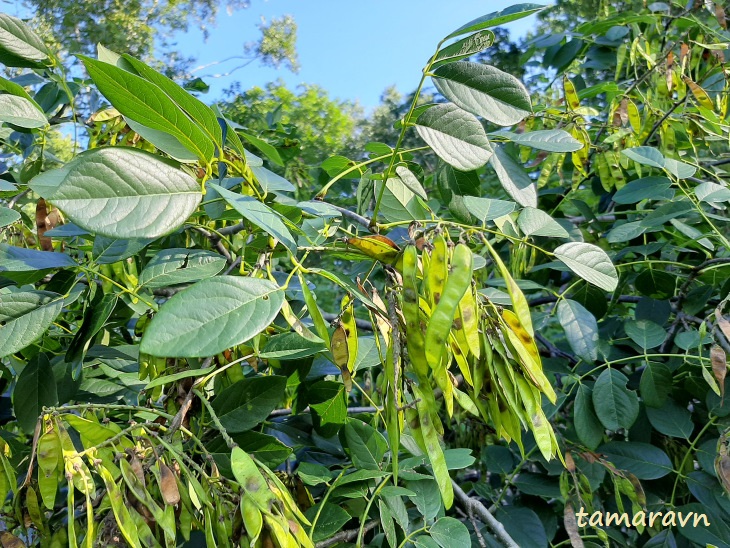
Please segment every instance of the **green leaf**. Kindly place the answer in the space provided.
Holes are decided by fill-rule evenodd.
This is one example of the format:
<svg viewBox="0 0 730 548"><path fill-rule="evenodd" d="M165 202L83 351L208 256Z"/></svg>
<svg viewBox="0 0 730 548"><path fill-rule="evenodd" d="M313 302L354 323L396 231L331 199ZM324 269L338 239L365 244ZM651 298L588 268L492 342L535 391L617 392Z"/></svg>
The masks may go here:
<svg viewBox="0 0 730 548"><path fill-rule="evenodd" d="M39 270L74 267L79 265L70 257L62 253L40 251L12 246L5 243L0 242L0 272L29 272Z"/></svg>
<svg viewBox="0 0 730 548"><path fill-rule="evenodd" d="M41 67L49 62L49 52L43 40L21 20L17 18L4 13L0 13L0 62L11 67Z"/></svg>
<svg viewBox="0 0 730 548"><path fill-rule="evenodd" d="M704 182L695 187L695 193L698 199L698 200L710 203L718 203L730 201L730 190L726 186L710 182Z"/></svg>
<svg viewBox="0 0 730 548"><path fill-rule="evenodd" d="M85 309L83 321L70 343L65 356L65 361L73 366L75 372L74 377L77 377L81 369L85 354L94 337L102 328L111 315L117 302L117 294L105 294L101 291L97 290L93 299L89 300Z"/></svg>
<svg viewBox="0 0 730 548"><path fill-rule="evenodd" d="M663 477L673 472L673 467L671 461L665 452L657 447L645 443L631 442L610 442L598 448L598 452L604 454L608 460L621 470L625 470L635 475L638 479L651 480Z"/></svg>
<svg viewBox="0 0 730 548"><path fill-rule="evenodd" d="M92 250L92 255L96 264L112 264L133 256L137 254L154 240L148 238L128 239L120 239L103 236L97 236L94 240L94 244Z"/></svg>
<svg viewBox="0 0 730 548"><path fill-rule="evenodd" d="M488 48L494 43L495 34L489 30L484 30L475 33L451 44L440 49L437 54L433 64L434 67L445 63L452 62L467 58Z"/></svg>
<svg viewBox="0 0 730 548"><path fill-rule="evenodd" d="M395 170L397 175L403 184L416 195L426 201L428 198L424 189L420 182L413 172L404 166L397 166Z"/></svg>
<svg viewBox="0 0 730 548"><path fill-rule="evenodd" d="M215 156L215 143L206 135L200 127L190 120L183 110L159 87L143 78L113 65L92 59L82 55L78 55L99 90L121 114L150 128L169 133L177 138L184 146L197 155L200 160L207 163Z"/></svg>
<svg viewBox="0 0 730 548"><path fill-rule="evenodd" d="M344 432L344 437L353 463L358 469L375 470L379 470L383 458L388 448L388 444L383 435L371 426L358 419L351 418L345 423Z"/></svg>
<svg viewBox="0 0 730 548"><path fill-rule="evenodd" d="M295 332L276 334L270 338L263 350L259 353L259 357L266 359L292 360L312 356L327 349L321 339L318 341L302 337L302 336Z"/></svg>
<svg viewBox="0 0 730 548"><path fill-rule="evenodd" d="M265 329L274 319L283 305L284 295L282 290L269 280L244 277L218 276L203 280L175 295L161 307L146 329L140 345L140 351L154 356L173 357L203 357L212 356L227 349L245 342Z"/></svg>
<svg viewBox="0 0 730 548"><path fill-rule="evenodd" d="M446 39L484 29L503 25L509 22L523 18L543 10L545 6L532 3L523 3L514 5L499 11L490 13L473 20L449 34Z"/></svg>
<svg viewBox="0 0 730 548"><path fill-rule="evenodd" d="M646 366L642 374L640 381L640 393L643 401L647 408L652 407L659 408L663 406L671 392L673 381L672 372L666 364L659 362L649 362Z"/></svg>
<svg viewBox="0 0 730 548"><path fill-rule="evenodd" d="M659 432L667 436L685 439L689 440L694 429L691 412L687 408L681 406L671 399L667 399L662 407L658 408L652 407L646 407L647 416L652 426Z"/></svg>
<svg viewBox="0 0 730 548"><path fill-rule="evenodd" d="M318 542L329 538L342 529L345 524L353 518L341 506L326 502L322 507L312 535L312 541ZM309 509L305 515L312 521L314 517L320 509L319 505Z"/></svg>
<svg viewBox="0 0 730 548"><path fill-rule="evenodd" d="M338 426L344 424L347 417L347 399L343 383L332 381L319 381L311 386L308 391L309 406L315 411L320 421L320 427L325 427L329 425L334 425Z"/></svg>
<svg viewBox="0 0 730 548"><path fill-rule="evenodd" d="M121 57L128 62L140 76L159 87L167 95L182 109L186 112L218 147L222 148L223 144L222 129L213 110L208 106L171 80L130 55L125 54Z"/></svg>
<svg viewBox="0 0 730 548"><path fill-rule="evenodd" d="M474 463L476 459L472 454L472 450L467 448L454 448L444 450L444 456L448 470L457 470L469 467Z"/></svg>
<svg viewBox="0 0 730 548"><path fill-rule="evenodd" d="M442 548L461 548L471 546L471 540L469 532L464 523L454 518L448 517L441 517L431 527L429 532L431 536L438 544Z"/></svg>
<svg viewBox="0 0 730 548"><path fill-rule="evenodd" d="M592 244L581 242L570 242L562 245L555 249L554 254L558 259L564 263L577 275L596 286L607 291L614 291L618 284L618 274L608 255L600 248Z"/></svg>
<svg viewBox="0 0 730 548"><path fill-rule="evenodd" d="M598 357L598 349L599 337L598 326L595 317L585 308L577 302L569 299L559 301L557 308L557 317L566 334L567 339L574 353L579 357L589 363L595 362Z"/></svg>
<svg viewBox="0 0 730 548"><path fill-rule="evenodd" d="M614 369L605 369L594 384L592 397L594 406L599 419L606 429L617 432L620 428L629 429L637 419L639 411L638 395L633 391L627 390L626 385L629 379L620 372Z"/></svg>
<svg viewBox="0 0 730 548"><path fill-rule="evenodd" d="M145 385L145 390L148 391L156 387L178 381L182 379L194 377L202 377L216 370L216 365L200 369L189 369L185 371L181 371L173 374L160 376Z"/></svg>
<svg viewBox="0 0 730 548"><path fill-rule="evenodd" d="M552 478L542 474L534 473L520 473L516 480L514 481L514 485L521 493L548 498L553 498L560 499L562 496L559 483L557 478Z"/></svg>
<svg viewBox="0 0 730 548"><path fill-rule="evenodd" d="M495 135L501 136L505 136L511 141L520 145L551 152L574 152L582 149L584 145L564 130L555 129L557 130L539 130L520 134L509 132L501 132Z"/></svg>
<svg viewBox="0 0 730 548"><path fill-rule="evenodd" d="M662 169L665 167L665 157L659 150L653 147L645 146L641 146L622 150L621 152L623 155L640 164Z"/></svg>
<svg viewBox="0 0 730 548"><path fill-rule="evenodd" d="M526 118L532 111L529 93L521 82L511 75L489 65L461 61L444 65L435 70L433 74L434 85L443 96L464 110L501 126L511 126Z"/></svg>
<svg viewBox="0 0 730 548"><path fill-rule="evenodd" d="M688 214L694 210L694 206L689 200L683 199L676 199L673 201L662 205L652 211L641 220L641 226L647 228L653 228L662 226L677 217Z"/></svg>
<svg viewBox="0 0 730 548"><path fill-rule="evenodd" d="M13 392L13 409L19 424L26 434L32 434L35 429L38 417L42 414L43 407L50 407L58 404L58 398L54 376L50 363L45 353L40 353L28 362L19 376Z"/></svg>
<svg viewBox="0 0 730 548"><path fill-rule="evenodd" d="M271 162L284 168L284 163L277 149L266 141L255 136L239 130L238 133L242 136L250 143L260 150Z"/></svg>
<svg viewBox="0 0 730 548"><path fill-rule="evenodd" d="M469 212L483 223L508 215L515 210L516 206L514 202L502 200L482 198L471 196L464 196L464 203Z"/></svg>
<svg viewBox="0 0 730 548"><path fill-rule="evenodd" d="M397 538L397 534L393 517L391 512L386 502L381 498L378 502L378 506L380 519L380 523L384 532L389 546L393 547L398 545Z"/></svg>
<svg viewBox="0 0 730 548"><path fill-rule="evenodd" d="M15 210L6 207L0 206L0 227L8 226L18 221L21 217L20 213Z"/></svg>
<svg viewBox="0 0 730 548"><path fill-rule="evenodd" d="M218 185L209 183L209 186L213 188L237 211L247 220L277 239L294 255L297 251L297 245L292 235L279 214L268 206L255 198L234 193Z"/></svg>
<svg viewBox="0 0 730 548"><path fill-rule="evenodd" d="M265 420L268 416L285 397L286 377L270 375L243 379L237 382L220 392L212 401L212 406L224 428L230 433L237 433L249 430Z"/></svg>
<svg viewBox="0 0 730 548"><path fill-rule="evenodd" d="M674 192L670 188L672 184L668 178L660 176L653 176L633 180L616 192L612 199L618 204L633 204L646 199L655 200L666 200L670 199L674 196Z"/></svg>
<svg viewBox="0 0 730 548"><path fill-rule="evenodd" d="M416 129L421 138L429 145L440 158L455 168L462 171L470 171L485 165L493 153L485 131L478 119L473 115L452 104L448 103L433 106L420 115L416 122Z"/></svg>
<svg viewBox="0 0 730 548"><path fill-rule="evenodd" d="M63 305L63 300L60 295L45 291L16 291L18 292L0 294L0 349L0 357L4 357L23 349L41 337L60 313Z"/></svg>
<svg viewBox="0 0 730 548"><path fill-rule="evenodd" d="M694 176L697 170L695 166L670 158L665 158L665 164L664 166L665 170L672 174L679 179L685 179Z"/></svg>
<svg viewBox="0 0 730 548"><path fill-rule="evenodd" d="M549 545L547 535L542 521L534 511L526 507L510 506L500 506L495 516L504 526L507 532L513 539L518 546L524 547L529 546L532 548L548 548Z"/></svg>
<svg viewBox="0 0 730 548"><path fill-rule="evenodd" d="M593 404L593 390L584 384L581 384L576 395L575 406L573 416L574 425L579 439L587 447L592 450L596 449L603 439L605 433L604 428L597 416Z"/></svg>
<svg viewBox="0 0 730 548"><path fill-rule="evenodd" d="M226 262L225 258L218 254L210 251L179 248L171 248L160 251L148 262L139 277L139 285L153 289L158 288L193 282L214 276L225 268Z"/></svg>
<svg viewBox="0 0 730 548"><path fill-rule="evenodd" d="M160 130L150 128L127 117L123 117L129 128L133 131L149 142L159 150L169 155L174 159L182 163L193 163L198 161L198 156L182 144L178 138L171 134Z"/></svg>
<svg viewBox="0 0 730 548"><path fill-rule="evenodd" d="M568 232L556 221L548 214L542 210L529 207L525 207L517 219L517 223L521 231L527 236L541 236L546 237L569 238Z"/></svg>
<svg viewBox="0 0 730 548"><path fill-rule="evenodd" d="M252 165L249 160L249 166L257 181L265 192L280 193L293 192L297 189L293 184L286 179L262 166ZM246 156L249 158L250 154Z"/></svg>
<svg viewBox="0 0 730 548"><path fill-rule="evenodd" d="M537 190L534 183L527 174L521 165L509 156L503 146L495 147L495 154L491 157L490 162L496 173L501 184L507 193L518 203L523 206L537 208Z"/></svg>
<svg viewBox="0 0 730 548"><path fill-rule="evenodd" d="M667 332L659 325L649 320L627 320L624 324L624 328L628 336L638 345L644 350L658 347L663 343L667 336Z"/></svg>
<svg viewBox="0 0 730 548"><path fill-rule="evenodd" d="M0 121L8 123L25 128L38 128L47 126L48 122L43 112L38 109L33 103L26 98L7 94L2 94L0 97Z"/></svg>
<svg viewBox="0 0 730 548"><path fill-rule="evenodd" d="M29 186L45 198L49 199L77 225L94 233L115 238L155 238L171 233L184 224L203 198L199 184L190 176L169 163L153 155L129 147L96 148L81 156L65 174L60 184L51 195L42 191L47 187L37 187L33 179Z"/></svg>
<svg viewBox="0 0 730 548"><path fill-rule="evenodd" d="M416 194L403 183L400 178L392 177L387 180L386 185L381 202L381 207L380 211L387 222L395 222L407 220L418 220L428 218L428 211L419 200ZM383 181L376 181L376 186L375 188L376 196L382 187Z"/></svg>

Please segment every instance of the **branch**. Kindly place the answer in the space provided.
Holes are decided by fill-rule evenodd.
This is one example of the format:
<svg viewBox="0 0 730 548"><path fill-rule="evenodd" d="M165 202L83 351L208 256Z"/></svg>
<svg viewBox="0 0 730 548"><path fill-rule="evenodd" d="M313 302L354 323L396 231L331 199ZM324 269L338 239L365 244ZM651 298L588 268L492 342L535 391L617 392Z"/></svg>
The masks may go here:
<svg viewBox="0 0 730 548"><path fill-rule="evenodd" d="M331 537L328 539L316 543L315 548L326 548L340 542L346 542L355 538L359 532L359 528L355 529L349 530L344 530ZM379 520L372 520L363 526L363 532L366 533L375 528L379 524Z"/></svg>
<svg viewBox="0 0 730 548"><path fill-rule="evenodd" d="M364 217L350 210L327 202L322 202L324 203L340 212L344 217L347 217L361 225L366 228L369 232L373 232L370 226L371 220Z"/></svg>
<svg viewBox="0 0 730 548"><path fill-rule="evenodd" d="M490 529L491 529L499 540L508 548L519 548L519 546L506 531L504 527L488 510L483 504L476 499L469 497L464 491L456 482L452 480L452 485L455 496L458 501L467 512L468 515L474 515Z"/></svg>
<svg viewBox="0 0 730 548"><path fill-rule="evenodd" d="M225 247L221 241L221 237L201 227L194 226L193 229L200 233L208 239L213 246L217 249L220 254L224 256L229 264L231 264L233 260L229 251Z"/></svg>
<svg viewBox="0 0 730 548"><path fill-rule="evenodd" d="M347 407L347 414L374 413L382 410L382 408L378 408L370 406L366 407ZM278 409L272 411L268 416L268 418L273 418L287 416L293 414L293 409ZM302 413L310 413L311 411L310 407L307 407L300 412Z"/></svg>

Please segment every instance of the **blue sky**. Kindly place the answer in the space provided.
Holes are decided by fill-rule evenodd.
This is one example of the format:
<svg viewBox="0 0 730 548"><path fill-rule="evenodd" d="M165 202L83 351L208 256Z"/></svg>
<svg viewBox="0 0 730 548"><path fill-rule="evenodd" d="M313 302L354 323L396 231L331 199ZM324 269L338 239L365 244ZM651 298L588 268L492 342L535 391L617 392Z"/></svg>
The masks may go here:
<svg viewBox="0 0 730 548"><path fill-rule="evenodd" d="M470 20L520 2L515 0L251 0L250 8L229 14L223 6L206 42L197 30L177 37L178 48L186 54L197 58L196 66L208 64L235 55L243 55L243 43L258 39L259 33L257 26L262 16L268 19L290 13L298 24L298 50L301 69L298 74L259 66L254 63L224 78L204 78L212 87L207 99L214 100L234 81L239 81L243 89L281 78L291 88L303 83L320 85L335 97L357 101L368 110L376 106L385 87L395 84L401 92L413 91L420 77L420 71L441 38ZM522 35L535 24L535 16L506 25L513 37ZM236 60L198 71L197 75L224 73L236 66Z"/></svg>

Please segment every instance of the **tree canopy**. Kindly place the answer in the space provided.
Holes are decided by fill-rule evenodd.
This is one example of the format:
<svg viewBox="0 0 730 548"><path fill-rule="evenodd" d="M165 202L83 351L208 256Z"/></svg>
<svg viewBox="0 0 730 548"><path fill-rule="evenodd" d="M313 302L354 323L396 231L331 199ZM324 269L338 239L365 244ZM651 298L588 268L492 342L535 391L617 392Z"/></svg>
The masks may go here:
<svg viewBox="0 0 730 548"><path fill-rule="evenodd" d="M0 178L0 542L5 546L349 546L446 548L468 546L730 546L730 412L724 402L730 340L730 282L728 77L724 62L728 26L721 4L676 1L624 9L600 2L601 17L576 17L520 45L528 88L518 77L484 61L501 25L544 10L524 3L445 30L406 104L392 91L371 121L354 124L358 110L311 86L292 92L275 83L210 106L135 56L103 47L79 58L89 77L72 80L63 61L30 25L0 13L0 61L11 70L0 81L0 141L4 161ZM62 158L48 149L60 123L80 130L76 93L90 87L103 99L84 122L90 139ZM317 171L299 180L295 166ZM60 104L75 115L58 117Z"/></svg>

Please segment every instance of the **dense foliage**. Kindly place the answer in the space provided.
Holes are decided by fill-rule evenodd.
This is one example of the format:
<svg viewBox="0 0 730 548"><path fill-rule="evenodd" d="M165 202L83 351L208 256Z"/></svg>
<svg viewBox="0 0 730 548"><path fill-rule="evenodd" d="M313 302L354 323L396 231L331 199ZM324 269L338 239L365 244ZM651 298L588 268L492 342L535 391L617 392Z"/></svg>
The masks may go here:
<svg viewBox="0 0 730 548"><path fill-rule="evenodd" d="M373 123L385 140L325 160L306 185L280 176L303 172L315 137L297 129L297 115L236 100L224 110L204 103L135 57L100 46L96 57L79 56L90 78L74 80L37 33L15 18L0 14L0 61L25 73L0 82L0 132L5 162L0 180L0 402L0 491L3 546L335 546L679 546L730 545L729 407L724 402L730 327L724 308L730 294L727 83L723 52L729 40L723 8L710 2L671 3L618 11L601 2L602 17L532 41L524 56L533 94L514 75L469 59L493 45L493 28L542 10L526 3L472 21L447 35L424 67L421 83L392 131ZM91 87L109 102L85 121L88 138L69 159L49 153L58 108ZM605 523L604 512L627 512L628 522ZM430 80L440 96L424 104L421 92ZM699 526L678 518L680 512L706 515Z"/></svg>

